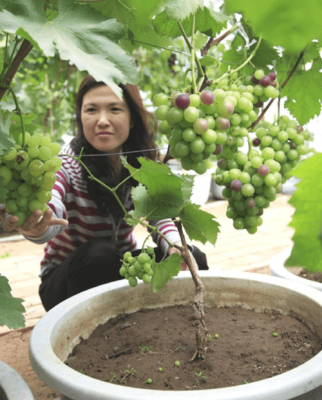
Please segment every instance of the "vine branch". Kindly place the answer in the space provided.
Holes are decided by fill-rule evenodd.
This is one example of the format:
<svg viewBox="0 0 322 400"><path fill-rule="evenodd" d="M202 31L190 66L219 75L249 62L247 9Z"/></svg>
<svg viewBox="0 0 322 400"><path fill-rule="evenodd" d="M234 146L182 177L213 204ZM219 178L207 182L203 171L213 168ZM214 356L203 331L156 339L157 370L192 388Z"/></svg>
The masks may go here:
<svg viewBox="0 0 322 400"><path fill-rule="evenodd" d="M196 287L195 296L193 307L197 328L196 337L197 347L193 355L190 359L190 362L194 361L197 357L203 360L206 358L207 349L208 333L205 322L204 317L205 317L204 310L204 294L205 288L200 278L197 273L198 266L193 258L190 255L183 231L181 221L174 221L177 227L183 246L182 251L182 255L189 268L191 274Z"/></svg>
<svg viewBox="0 0 322 400"><path fill-rule="evenodd" d="M241 69L250 62L251 59L255 56L257 49L258 49L261 42L262 35L261 34L254 49L251 53L249 57L240 65L235 69L224 74L219 78L213 81L213 83L217 83L221 81L221 80L225 78L229 75L240 70Z"/></svg>
<svg viewBox="0 0 322 400"><path fill-rule="evenodd" d="M192 28L192 32L191 43L180 21L177 21L178 25L191 53L191 70L192 78L193 92L196 93L198 92L198 89L201 85L205 77L205 73L195 52L194 43L195 20L195 15L193 15ZM201 81L197 88L195 77L195 72L194 65L196 64Z"/></svg>
<svg viewBox="0 0 322 400"><path fill-rule="evenodd" d="M10 64L0 83L0 100L1 100L11 83L15 74L24 58L27 56L33 47L33 45L26 39L24 39L16 55L13 60Z"/></svg>

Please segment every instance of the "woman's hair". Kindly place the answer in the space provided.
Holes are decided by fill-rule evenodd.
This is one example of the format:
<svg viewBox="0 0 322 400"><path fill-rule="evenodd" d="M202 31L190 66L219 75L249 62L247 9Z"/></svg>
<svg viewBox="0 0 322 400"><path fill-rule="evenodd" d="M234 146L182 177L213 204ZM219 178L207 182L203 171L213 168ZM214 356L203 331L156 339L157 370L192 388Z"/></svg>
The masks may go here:
<svg viewBox="0 0 322 400"><path fill-rule="evenodd" d="M139 168L140 164L137 159L139 157L145 157L149 159L156 160L158 157L157 147L154 140L156 128L156 121L153 115L146 110L143 104L138 87L134 85L120 83L119 86L122 90L124 99L130 111L131 119L131 126L128 138L122 146L122 150L127 159L128 163L134 167ZM95 177L110 187L115 187L117 183L113 166L108 161L108 157L95 156L102 153L96 149L86 140L83 129L81 118L81 112L84 95L91 89L97 87L105 85L105 83L96 81L91 75L87 75L80 85L76 98L76 111L77 133L75 137L71 142L71 146L77 155L83 149L83 154L82 161ZM121 209L112 194L102 186L88 177L88 172L82 167L83 178L86 182L89 194L93 200L97 203L99 212L103 214L110 212L118 214ZM122 185L117 193L121 198L124 193ZM127 170L123 168L123 179L129 174ZM138 183L132 179L131 182L133 186Z"/></svg>

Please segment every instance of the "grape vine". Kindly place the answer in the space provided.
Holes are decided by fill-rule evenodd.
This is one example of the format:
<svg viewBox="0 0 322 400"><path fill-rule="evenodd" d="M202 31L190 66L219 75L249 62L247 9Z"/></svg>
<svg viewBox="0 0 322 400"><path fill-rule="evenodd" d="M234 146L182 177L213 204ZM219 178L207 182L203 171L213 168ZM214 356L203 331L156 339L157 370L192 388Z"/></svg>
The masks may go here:
<svg viewBox="0 0 322 400"><path fill-rule="evenodd" d="M250 136L274 100L280 96L276 72L272 70L266 74L263 69L256 69L252 75L246 74L243 68L251 61L260 45L261 37L250 55L240 66L212 81L201 92L197 91L202 85L206 73L199 71L200 84L197 88L193 62L197 59L191 42L180 25L184 37L191 51L192 87L175 92L169 97L163 93L159 93L154 96L155 115L159 122L159 131L168 137L169 147L165 162L172 158L180 160L183 169L188 171L192 169L198 174L204 174L208 168L207 160L217 156L217 170L214 178L217 185L224 186L223 195L228 201L227 217L233 219L234 229L246 229L249 234L257 233L257 227L263 223L262 216L264 211L282 190L282 186L292 175L292 171L309 149L306 142L310 140L310 133L306 131L294 120L290 121L287 116L282 116L273 124L256 130L253 141ZM282 85L281 90L292 76L303 56L302 51L293 69ZM247 139L250 150L245 154L241 150ZM260 112L266 104L265 110Z"/></svg>

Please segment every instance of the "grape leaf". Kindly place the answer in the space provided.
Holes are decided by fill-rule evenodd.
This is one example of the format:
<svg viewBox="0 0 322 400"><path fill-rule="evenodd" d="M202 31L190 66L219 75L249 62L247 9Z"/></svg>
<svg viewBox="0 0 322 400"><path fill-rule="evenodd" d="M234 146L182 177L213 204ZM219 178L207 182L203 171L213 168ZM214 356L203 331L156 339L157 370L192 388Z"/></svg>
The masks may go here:
<svg viewBox="0 0 322 400"><path fill-rule="evenodd" d="M165 205L159 197L149 196L147 189L141 184L132 189L132 198L134 203L135 209L135 214L132 214L134 218L137 218L147 220L156 220L168 218L174 218L178 216L183 206L183 201L182 204L176 207L167 204Z"/></svg>
<svg viewBox="0 0 322 400"><path fill-rule="evenodd" d="M149 0L148 2L145 0L132 0L136 10L136 15L137 15L136 19L138 24L144 24L144 20L145 22L148 17L150 17L153 12L155 12L158 6L163 3L163 0Z"/></svg>
<svg viewBox="0 0 322 400"><path fill-rule="evenodd" d="M141 165L140 169L137 169L131 166L123 159L123 164L130 172L136 180L146 186L149 194L164 204L170 205L175 207L180 206L185 202L189 200L192 191L193 181L193 177L187 176L178 176L172 173L169 167L164 164L145 159L139 156L138 160Z"/></svg>
<svg viewBox="0 0 322 400"><path fill-rule="evenodd" d="M4 113L1 113L0 116L0 156L8 152L14 145L14 139L10 136L9 131L10 126L11 122L11 117L10 113L6 118Z"/></svg>
<svg viewBox="0 0 322 400"><path fill-rule="evenodd" d="M279 59L280 57L278 54L277 50L270 45L266 40L262 40L254 56L251 61L258 68L263 68L267 66L268 65L272 65L272 62ZM256 42L254 45L249 48L252 50L256 47Z"/></svg>
<svg viewBox="0 0 322 400"><path fill-rule="evenodd" d="M0 12L1 27L4 31L20 35L30 40L33 45L41 49L46 56L53 57L58 50L61 60L69 60L81 71L88 71L97 81L103 81L110 86L117 95L121 97L121 90L118 86L118 82L126 82L135 83L134 74L135 68L130 56L125 53L117 43L125 35L121 24L112 19L108 20L101 14L88 5L75 4L73 0L59 0L58 5L59 15L50 21L46 19L44 8L45 0L17 0L13 2L9 0L0 0L1 14Z"/></svg>
<svg viewBox="0 0 322 400"><path fill-rule="evenodd" d="M236 49L232 48L231 48L225 52L223 56L223 61L220 67L220 71L222 75L223 74L227 72L230 66L233 69L240 65L245 59L245 55L243 51L236 51Z"/></svg>
<svg viewBox="0 0 322 400"><path fill-rule="evenodd" d="M184 174L180 176L184 179L183 181L181 191L182 189L182 199L185 204L190 203L190 200L193 193L193 190L194 176L188 175L189 174Z"/></svg>
<svg viewBox="0 0 322 400"><path fill-rule="evenodd" d="M201 65L207 67L207 66L211 66L215 67L219 65L218 61L213 57L208 55L206 55L200 59L200 61Z"/></svg>
<svg viewBox="0 0 322 400"><path fill-rule="evenodd" d="M203 0L167 0L165 7L166 12L169 19L174 19L180 21L184 20L185 19L197 11L199 7L203 8Z"/></svg>
<svg viewBox="0 0 322 400"><path fill-rule="evenodd" d="M25 322L23 314L26 310L22 304L23 300L24 299L14 298L11 293L11 288L6 277L0 275L0 326L6 325L9 328L17 329L25 326Z"/></svg>
<svg viewBox="0 0 322 400"><path fill-rule="evenodd" d="M179 216L185 230L190 239L199 241L204 244L208 241L214 245L215 245L219 231L219 223L214 220L214 215L208 213L202 210L200 210L200 206L193 204L187 204L182 210Z"/></svg>
<svg viewBox="0 0 322 400"><path fill-rule="evenodd" d="M94 3L90 6L92 7L104 15L109 18L114 18L128 28L128 38L121 40L122 46L129 51L135 46L133 44L137 43L146 47L146 45L150 46L163 47L167 48L172 44L171 40L160 36L156 32L150 20L138 17L144 10L144 5L138 0L130 0L114 1L106 0L100 2ZM146 7L146 1L144 1Z"/></svg>
<svg viewBox="0 0 322 400"><path fill-rule="evenodd" d="M302 180L297 185L297 189L290 198L289 202L295 209L290 226L296 229L292 238L294 244L291 255L285 263L286 266L300 266L306 268L309 272L322 271L322 245L320 237L322 222L322 204L321 200L322 186L322 182L321 178L322 172L322 153L317 153L300 163L294 170L294 175Z"/></svg>
<svg viewBox="0 0 322 400"><path fill-rule="evenodd" d="M314 60L321 60L320 54L319 51L319 43L317 42L312 42L305 48L305 52L303 58L305 64Z"/></svg>
<svg viewBox="0 0 322 400"><path fill-rule="evenodd" d="M151 284L151 289L153 293L155 293L164 288L167 282L171 281L174 276L177 276L180 270L180 264L183 260L179 254L176 253L171 255L163 261L159 263L157 263L152 277Z"/></svg>
<svg viewBox="0 0 322 400"><path fill-rule="evenodd" d="M6 153L10 149L14 146L14 141L12 137L4 132L0 129L0 156Z"/></svg>
<svg viewBox="0 0 322 400"><path fill-rule="evenodd" d="M195 32L200 31L198 32L206 34L209 36L216 36L226 25L229 18L208 8L204 7L203 9L199 8L195 15ZM153 25L158 33L165 36L175 38L183 35L177 23L177 19L169 17L167 11L164 11L155 17L153 21ZM192 36L192 15L182 21L182 25L184 29L188 36Z"/></svg>
<svg viewBox="0 0 322 400"><path fill-rule="evenodd" d="M258 34L262 32L264 38L272 44L276 46L280 46L292 52L297 52L302 50L311 40L321 38L321 24L320 17L322 13L322 2L318 1L304 2L301 0L264 0L266 2L249 0L226 0L225 5L228 12L237 12L243 14L249 21L252 26L254 31Z"/></svg>
<svg viewBox="0 0 322 400"><path fill-rule="evenodd" d="M319 115L321 111L322 87L322 73L315 69L311 69L291 78L290 82L284 88L281 95L289 97L287 101L285 101L285 106L299 123L303 126L310 121L315 115Z"/></svg>
<svg viewBox="0 0 322 400"><path fill-rule="evenodd" d="M15 114L12 114L11 119L10 133L16 141L21 133L22 133L21 122L19 115ZM25 131L26 132L30 133L32 135L34 131L39 127L31 121L38 117L34 114L27 113L29 114L22 114L24 123Z"/></svg>
<svg viewBox="0 0 322 400"><path fill-rule="evenodd" d="M140 218L141 220L141 215L134 210L130 210L128 214L131 216L127 217L129 216L124 217L124 221L129 225L134 227L138 225L139 223Z"/></svg>

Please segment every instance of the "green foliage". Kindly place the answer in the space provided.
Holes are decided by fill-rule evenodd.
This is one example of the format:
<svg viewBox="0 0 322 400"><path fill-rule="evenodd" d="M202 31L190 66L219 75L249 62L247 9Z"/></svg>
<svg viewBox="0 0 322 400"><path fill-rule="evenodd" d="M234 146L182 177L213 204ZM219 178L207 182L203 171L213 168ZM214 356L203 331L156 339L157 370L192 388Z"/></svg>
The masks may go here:
<svg viewBox="0 0 322 400"><path fill-rule="evenodd" d="M211 9L204 7L198 9L195 15L195 32L198 31L212 37L216 36L227 25L228 17L222 14L216 12ZM155 17L153 21L154 28L159 34L168 37L175 38L183 35L177 23L178 19L174 15L172 18L167 9ZM192 15L183 18L182 25L188 36L192 36Z"/></svg>
<svg viewBox="0 0 322 400"><path fill-rule="evenodd" d="M21 122L20 116L17 114L12 114L11 116L10 135L16 140L17 140L22 131ZM24 124L25 128L26 131L31 133L35 131L38 127L37 125L33 123L33 121L37 116L34 114L29 114L29 113L23 115Z"/></svg>
<svg viewBox="0 0 322 400"><path fill-rule="evenodd" d="M231 13L236 12L242 13L257 34L263 33L263 37L273 45L282 47L292 52L298 52L303 50L308 43L314 39L321 39L321 31L320 16L322 12L322 3L317 1L305 2L301 0L267 0L264 2L260 1L246 0L242 1L238 0L225 0L226 10Z"/></svg>
<svg viewBox="0 0 322 400"><path fill-rule="evenodd" d="M137 160L141 163L141 169L135 169L123 160L123 164L130 172L136 180L145 185L150 195L157 200L162 202L166 205L175 206L173 207L181 206L189 200L193 184L193 177L189 176L178 176L172 173L170 169L167 165L151 161L141 157ZM187 191L187 184L190 184L190 190ZM184 184L184 190L183 191L183 183Z"/></svg>
<svg viewBox="0 0 322 400"><path fill-rule="evenodd" d="M60 60L58 55L50 58L46 57L39 51L33 49L23 62L15 79L15 90L20 91L24 94L19 97L20 106L24 114L24 120L27 132L34 132L35 130L46 133L55 141L61 142L62 135L66 134L73 135L75 130L74 116L75 110L75 98L77 89L81 80L85 74L72 65L67 61ZM27 126L29 116L33 115L33 119L30 122L31 125ZM20 129L20 121L17 121L15 128ZM13 101L10 96L6 100L8 103Z"/></svg>
<svg viewBox="0 0 322 400"><path fill-rule="evenodd" d="M91 4L91 6L108 18L114 18L121 23L126 31L126 35L121 42L123 48L130 52L137 48L139 46L147 47L150 49L155 46L160 47L168 47L172 44L171 40L163 38L154 30L151 19L145 18L142 16L146 15L146 10L150 11L151 2L149 2L138 0L132 0L112 1L107 0ZM161 2L153 0L152 5Z"/></svg>
<svg viewBox="0 0 322 400"><path fill-rule="evenodd" d="M9 129L11 122L11 115L7 115L9 114L7 112L6 118L3 112L0 115L0 156L6 153L10 148L14 146L14 142L13 138L9 135Z"/></svg>
<svg viewBox="0 0 322 400"><path fill-rule="evenodd" d="M150 50L142 48L137 49L133 54L136 61L140 67L137 74L138 84L142 91L146 94L150 104L146 100L147 106L150 105L154 95L161 92L169 94L182 87L182 83L184 80L184 73L187 57L184 53L185 51L182 40L180 39L174 41L179 52L174 52L170 50L162 50L156 49ZM158 74L154 73L158 70Z"/></svg>
<svg viewBox="0 0 322 400"><path fill-rule="evenodd" d="M6 325L8 328L17 329L25 326L25 323L23 313L26 311L22 304L23 300L18 298L14 298L11 293L11 288L6 277L0 275L0 305L1 303L0 312L0 326Z"/></svg>
<svg viewBox="0 0 322 400"><path fill-rule="evenodd" d="M189 14L196 13L199 7L203 7L203 0L167 0L165 4L165 8L167 15L169 19L175 19L179 21L181 21L185 19L191 15Z"/></svg>
<svg viewBox="0 0 322 400"><path fill-rule="evenodd" d="M135 179L142 184L132 189L132 195L135 207L135 211L130 213L133 219L140 220L152 219L175 218L179 217L185 229L187 234L191 240L195 239L203 243L209 242L215 245L217 238L219 224L214 220L214 216L204 211L200 210L200 207L190 202L193 184L193 176L185 175L174 175L168 166L150 161L140 157L141 169L136 169L132 167L123 159L123 163L129 170ZM135 224L130 218L126 220L131 224ZM158 179L154 179L157 175Z"/></svg>
<svg viewBox="0 0 322 400"><path fill-rule="evenodd" d="M302 180L297 185L297 189L292 196L289 202L295 209L290 226L294 228L295 232L292 239L294 243L291 255L285 263L286 266L300 266L305 267L309 272L322 271L322 247L321 238L322 216L322 204L321 200L322 186L321 176L322 174L322 153L318 153L313 156L300 163L294 171L294 175Z"/></svg>
<svg viewBox="0 0 322 400"><path fill-rule="evenodd" d="M310 120L319 115L321 111L322 89L322 85L321 72L317 69L313 68L314 64L313 64L312 68L304 73L295 76L291 83L285 87L285 91L282 92L288 97L285 103L285 107L288 108L292 115L296 115L298 122L302 125L306 124Z"/></svg>
<svg viewBox="0 0 322 400"><path fill-rule="evenodd" d="M86 70L99 81L103 81L111 87L115 93L121 96L121 91L117 85L120 81L134 83L134 71L131 59L116 43L125 35L121 24L112 19L106 20L102 15L86 5L75 4L73 0L59 0L58 7L58 16L52 20L47 20L44 9L45 0L18 0L13 3L7 0L0 0L0 6L2 10L2 29L10 33L20 35L30 41L35 46L43 51L46 56L53 57L57 50L62 60L69 60L81 71Z"/></svg>
<svg viewBox="0 0 322 400"><path fill-rule="evenodd" d="M172 206L171 204L165 203L156 195L150 196L145 186L140 185L132 189L132 196L135 208L135 212L131 212L132 217L139 220L155 220L167 218L175 218L180 212L182 208L182 205L176 206Z"/></svg>
<svg viewBox="0 0 322 400"><path fill-rule="evenodd" d="M213 215L201 210L199 206L194 204L187 204L181 212L179 216L187 234L191 240L195 240L199 241L204 244L208 241L214 245L215 245L219 231L219 224L213 219L215 218Z"/></svg>
<svg viewBox="0 0 322 400"><path fill-rule="evenodd" d="M173 254L163 261L157 264L152 277L151 284L151 289L153 293L155 293L162 289L168 281L171 281L174 276L178 275L180 268L180 264L183 260L181 256L177 253Z"/></svg>

